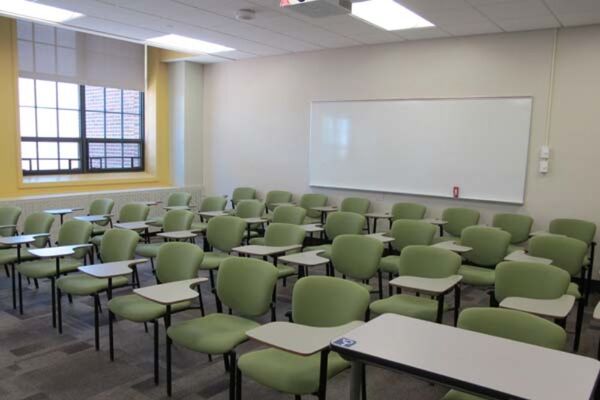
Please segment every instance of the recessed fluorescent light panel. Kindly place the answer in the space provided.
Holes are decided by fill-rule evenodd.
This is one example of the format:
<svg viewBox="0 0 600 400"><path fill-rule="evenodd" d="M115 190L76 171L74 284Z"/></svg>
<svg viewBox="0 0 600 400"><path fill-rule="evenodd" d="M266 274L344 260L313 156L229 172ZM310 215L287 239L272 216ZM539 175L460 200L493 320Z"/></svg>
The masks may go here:
<svg viewBox="0 0 600 400"><path fill-rule="evenodd" d="M217 53L236 50L235 49L209 42L178 35L174 34L171 34L153 38L147 40L148 44L163 48L193 53Z"/></svg>
<svg viewBox="0 0 600 400"><path fill-rule="evenodd" d="M352 15L353 15L368 22L389 31L428 27L434 26L433 24L393 0L370 0L366 1L353 3L352 8Z"/></svg>
<svg viewBox="0 0 600 400"><path fill-rule="evenodd" d="M84 16L83 14L60 8L46 5L30 1L20 0L0 0L0 13L5 13L13 16L56 23L60 23Z"/></svg>

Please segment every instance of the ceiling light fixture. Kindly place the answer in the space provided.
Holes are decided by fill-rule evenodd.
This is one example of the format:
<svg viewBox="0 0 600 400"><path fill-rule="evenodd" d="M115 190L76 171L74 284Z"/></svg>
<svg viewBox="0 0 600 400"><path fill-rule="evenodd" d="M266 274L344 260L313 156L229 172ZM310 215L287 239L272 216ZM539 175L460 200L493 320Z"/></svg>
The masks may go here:
<svg viewBox="0 0 600 400"><path fill-rule="evenodd" d="M17 17L51 22L60 23L84 16L84 14L56 7L46 5L30 1L22 0L0 0L0 13L6 14Z"/></svg>
<svg viewBox="0 0 600 400"><path fill-rule="evenodd" d="M217 53L230 51L234 51L235 49L213 43L174 34L169 34L158 37L152 38L146 40L147 44L162 48L179 51L194 53Z"/></svg>
<svg viewBox="0 0 600 400"><path fill-rule="evenodd" d="M352 15L389 31L427 27L435 26L433 24L410 10L399 4L393 0L369 0L367 1L353 3L352 8Z"/></svg>

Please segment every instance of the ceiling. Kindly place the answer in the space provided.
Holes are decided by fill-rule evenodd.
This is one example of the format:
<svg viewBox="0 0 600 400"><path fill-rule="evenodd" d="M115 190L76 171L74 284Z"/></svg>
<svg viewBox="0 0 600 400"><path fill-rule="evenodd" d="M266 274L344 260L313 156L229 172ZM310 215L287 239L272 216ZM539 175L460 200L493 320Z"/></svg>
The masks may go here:
<svg viewBox="0 0 600 400"><path fill-rule="evenodd" d="M138 41L170 33L178 34L216 43L237 49L232 52L194 57L197 62L215 62L333 48L421 39L553 28L600 23L600 0L395 0L433 23L435 27L388 32L349 15L345 15L323 18L308 18L292 11L279 9L279 0L38 0L38 2L82 13L86 16L66 22L66 26L118 36ZM235 19L235 11L246 7L256 11L255 19L244 22Z"/></svg>

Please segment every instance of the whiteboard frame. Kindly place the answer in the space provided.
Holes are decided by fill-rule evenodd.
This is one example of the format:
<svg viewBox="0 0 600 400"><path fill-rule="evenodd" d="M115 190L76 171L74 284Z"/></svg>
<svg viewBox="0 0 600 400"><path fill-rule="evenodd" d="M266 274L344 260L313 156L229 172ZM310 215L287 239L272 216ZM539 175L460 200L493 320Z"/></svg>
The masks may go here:
<svg viewBox="0 0 600 400"><path fill-rule="evenodd" d="M321 100L314 100L310 101L309 125L309 145L308 149L309 187L357 191L362 192L406 195L418 197L439 198L457 200L491 203L501 204L524 205L527 194L527 186L529 171L531 138L535 100L533 95L517 95L515 96L478 96L456 97L431 97L421 98L417 97L399 98L379 98L357 99ZM316 103L343 103L366 102L399 101L428 101L451 100L502 100L504 99L529 99L531 102L531 112L528 136L527 141L527 152L525 170L525 178L523 184L523 196L520 202L516 202L484 199L468 197L457 197L440 195L384 190L374 190L348 186L319 185L310 183L311 171L312 166L311 157L312 139L313 141L312 128L313 106Z"/></svg>

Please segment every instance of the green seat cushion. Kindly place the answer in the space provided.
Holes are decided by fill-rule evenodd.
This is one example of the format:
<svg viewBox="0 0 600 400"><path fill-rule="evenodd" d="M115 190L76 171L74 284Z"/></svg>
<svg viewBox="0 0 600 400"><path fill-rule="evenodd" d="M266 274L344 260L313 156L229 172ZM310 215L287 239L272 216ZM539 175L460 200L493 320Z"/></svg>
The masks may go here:
<svg viewBox="0 0 600 400"><path fill-rule="evenodd" d="M207 229L208 223L204 222L194 222L193 224L192 222L191 229L193 231L204 231Z"/></svg>
<svg viewBox="0 0 600 400"><path fill-rule="evenodd" d="M308 395L317 391L319 386L320 360L320 352L306 357L275 349L266 349L245 354L240 357L238 365L244 375L265 386L281 392L297 395ZM341 358L337 353L329 353L327 373L329 379L349 367L349 363Z"/></svg>
<svg viewBox="0 0 600 400"><path fill-rule="evenodd" d="M277 266L278 272L278 278L280 279L286 277L295 275L297 270L293 267L288 265L279 265Z"/></svg>
<svg viewBox="0 0 600 400"><path fill-rule="evenodd" d="M135 294L116 297L109 301L108 305L111 312L112 312L117 316L135 322L143 322L152 321L162 317L166 312L166 306L157 303L143 298ZM187 308L192 304L189 300L184 302L176 303L171 306L171 311L175 312L183 310Z"/></svg>
<svg viewBox="0 0 600 400"><path fill-rule="evenodd" d="M440 400L484 400L483 398L479 397L469 394L455 390L451 390Z"/></svg>
<svg viewBox="0 0 600 400"><path fill-rule="evenodd" d="M590 261L590 256L588 255L587 254L584 258L583 262L583 266L586 268L587 268L591 265Z"/></svg>
<svg viewBox="0 0 600 400"><path fill-rule="evenodd" d="M325 244L321 245L304 247L303 252L307 252L312 251L319 250L323 251L319 254L319 256L330 259L331 257L331 253L332 245L330 244Z"/></svg>
<svg viewBox="0 0 600 400"><path fill-rule="evenodd" d="M246 331L260 326L257 322L237 316L226 314L215 313L203 317L190 320L171 326L168 330L168 336L177 344L194 351L210 354L223 354L228 352L241 343L247 340Z"/></svg>
<svg viewBox="0 0 600 400"><path fill-rule="evenodd" d="M304 219L303 224L312 224L321 223L321 222L320 218L316 218L307 216Z"/></svg>
<svg viewBox="0 0 600 400"><path fill-rule="evenodd" d="M53 277L56 273L56 263L55 259L43 259L41 260L32 261L19 264L16 268L21 275L31 278L48 278ZM60 260L60 274L76 271L78 267L83 265L80 260L69 258L64 258Z"/></svg>
<svg viewBox="0 0 600 400"><path fill-rule="evenodd" d="M460 240L460 238L445 234L444 236L438 237L434 237L433 240L433 244L434 244L447 241L456 241Z"/></svg>
<svg viewBox="0 0 600 400"><path fill-rule="evenodd" d="M573 282L571 282L568 287L567 289L567 293L565 294L573 296L577 299L579 299L581 298L581 294L579 290L579 288L577 284Z"/></svg>
<svg viewBox="0 0 600 400"><path fill-rule="evenodd" d="M92 235L95 236L104 234L109 227L105 226L102 226L94 224L93 227L92 231Z"/></svg>
<svg viewBox="0 0 600 400"><path fill-rule="evenodd" d="M106 290L108 287L108 279L102 279L83 274L75 274L62 277L57 281L57 286L59 289L67 294L84 296L85 295L91 295ZM115 288L127 285L129 283L128 278L124 276L112 278L112 287Z"/></svg>
<svg viewBox="0 0 600 400"><path fill-rule="evenodd" d="M250 232L250 238L252 238L260 236L259 232L252 230ZM248 235L248 230L244 231L244 237L245 239Z"/></svg>
<svg viewBox="0 0 600 400"><path fill-rule="evenodd" d="M493 286L495 282L495 271L492 269L479 267L468 265L463 265L458 269L458 274L463 276L462 283L470 285L481 286Z"/></svg>
<svg viewBox="0 0 600 400"><path fill-rule="evenodd" d="M400 256L396 255L392 255L390 256L382 257L380 262L379 267L382 272L392 273L393 274L397 274L400 262Z"/></svg>
<svg viewBox="0 0 600 400"><path fill-rule="evenodd" d="M147 222L147 226L148 225L156 227L163 227L164 217L157 217L150 220Z"/></svg>
<svg viewBox="0 0 600 400"><path fill-rule="evenodd" d="M7 248L5 249L0 249L0 265L16 263L17 261L17 248ZM26 261L37 260L38 258L30 253L25 248L21 248L21 261Z"/></svg>
<svg viewBox="0 0 600 400"><path fill-rule="evenodd" d="M200 269L208 270L211 269L217 269L222 261L232 256L226 253L206 252L203 259Z"/></svg>
<svg viewBox="0 0 600 400"><path fill-rule="evenodd" d="M90 240L90 242L99 248L100 247L103 235L96 235L98 236L93 236Z"/></svg>
<svg viewBox="0 0 600 400"><path fill-rule="evenodd" d="M356 281L353 281L353 282L366 289L369 293L373 293L378 291L378 289L377 289L372 286L371 285Z"/></svg>
<svg viewBox="0 0 600 400"><path fill-rule="evenodd" d="M138 244L135 251L139 256L151 258L157 257L159 249L163 243L154 243L146 244L148 243L144 243L142 244Z"/></svg>
<svg viewBox="0 0 600 400"><path fill-rule="evenodd" d="M507 254L509 254L516 251L522 251L526 250L526 245L521 245L509 244L507 251Z"/></svg>
<svg viewBox="0 0 600 400"><path fill-rule="evenodd" d="M392 313L430 321L435 321L437 316L438 303L437 300L429 298L428 296L417 297L412 295L398 294L382 300L377 300L370 304L370 310L375 313L379 314ZM444 303L444 311L448 311L448 306Z"/></svg>
<svg viewBox="0 0 600 400"><path fill-rule="evenodd" d="M264 237L256 237L251 239L250 240L250 244L253 245L265 245L265 241Z"/></svg>

